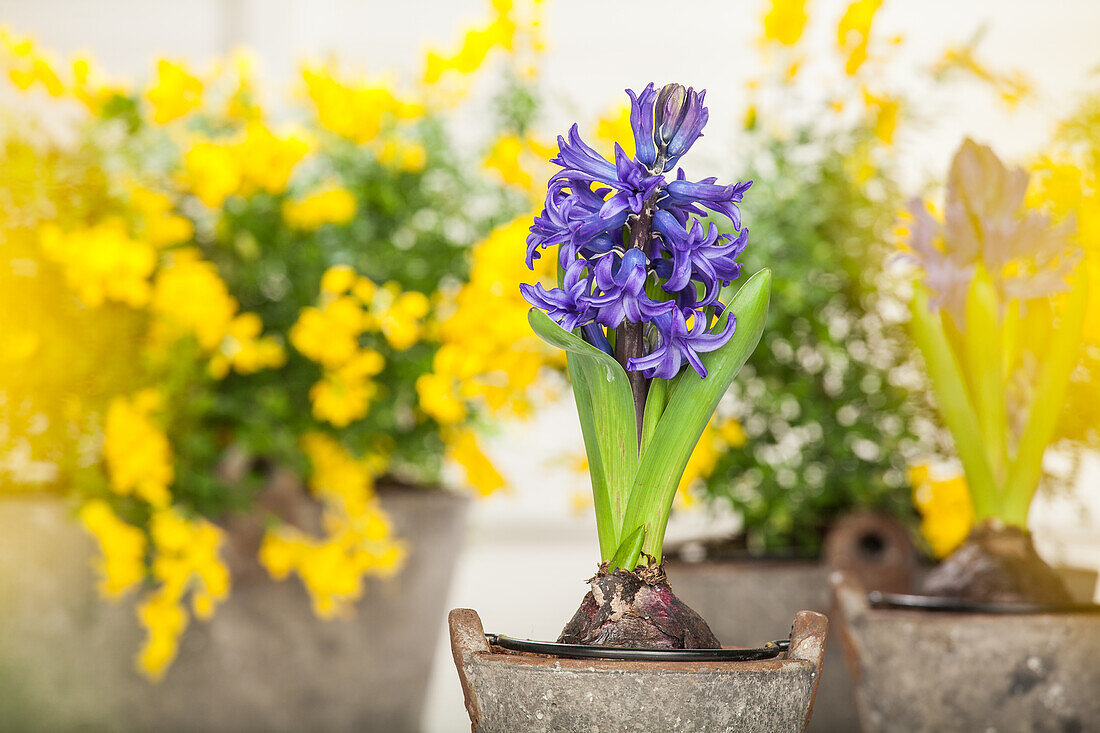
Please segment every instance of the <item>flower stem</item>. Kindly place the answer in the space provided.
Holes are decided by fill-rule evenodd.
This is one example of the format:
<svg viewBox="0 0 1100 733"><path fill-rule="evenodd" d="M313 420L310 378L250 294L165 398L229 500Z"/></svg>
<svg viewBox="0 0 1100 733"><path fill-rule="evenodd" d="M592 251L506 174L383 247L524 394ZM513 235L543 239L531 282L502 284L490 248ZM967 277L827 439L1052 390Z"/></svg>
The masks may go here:
<svg viewBox="0 0 1100 733"><path fill-rule="evenodd" d="M628 361L632 358L639 358L644 355L644 341L643 324L624 320L616 331L614 357L626 372L634 401L638 439L641 444L645 405L648 393L648 381L640 371L632 371L628 369ZM656 202L656 196L652 196L644 202L642 210L630 228L629 248L640 249L647 257L650 242L654 207Z"/></svg>

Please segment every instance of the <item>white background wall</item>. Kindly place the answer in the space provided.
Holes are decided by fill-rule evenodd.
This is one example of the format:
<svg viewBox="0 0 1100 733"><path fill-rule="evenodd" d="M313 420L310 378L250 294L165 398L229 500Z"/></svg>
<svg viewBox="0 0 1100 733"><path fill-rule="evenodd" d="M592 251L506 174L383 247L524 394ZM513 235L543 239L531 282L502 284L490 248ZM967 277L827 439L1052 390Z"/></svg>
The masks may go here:
<svg viewBox="0 0 1100 733"><path fill-rule="evenodd" d="M272 90L288 88L299 60L337 56L346 66L371 72L390 71L412 78L418 73L425 45L451 47L461 29L486 17L479 0L0 0L0 24L34 35L61 54L88 50L111 74L128 79L149 76L155 56L169 55L201 64L240 45L252 48L260 58L260 69ZM920 90L915 69L932 62L948 42L961 43L981 24L990 24L981 50L995 69L1022 68L1033 78L1040 93L1036 102L1010 113L989 94L967 86L933 103L916 96L925 125L918 139L899 140L909 182L943 176L951 153L964 134L991 143L1004 157L1024 157L1044 144L1055 120L1069 112L1079 91L1096 86L1099 57L1100 2L1096 0L889 0L876 20L875 35L907 37L887 85ZM753 40L759 32L760 3L740 0L630 0L549 0L547 31L550 46L542 74L550 96L549 129L564 129L570 120L592 120L624 88L673 79L707 89L713 124L700 145L700 157L728 158L745 101L744 79L761 73ZM547 411L537 422L508 429L490 448L511 483L511 490L478 504L473 511L468 543L455 580L451 605L478 608L488 629L519 636L554 638L579 601L597 556L591 518L572 512L570 496L587 488L567 464L582 450L571 405L566 402ZM1047 499L1032 514L1047 553L1072 562L1100 567L1100 465L1094 462L1083 476L1076 496ZM440 627L441 642L425 724L428 732L469 730ZM811 1L810 49L825 50L832 42L843 1Z"/></svg>

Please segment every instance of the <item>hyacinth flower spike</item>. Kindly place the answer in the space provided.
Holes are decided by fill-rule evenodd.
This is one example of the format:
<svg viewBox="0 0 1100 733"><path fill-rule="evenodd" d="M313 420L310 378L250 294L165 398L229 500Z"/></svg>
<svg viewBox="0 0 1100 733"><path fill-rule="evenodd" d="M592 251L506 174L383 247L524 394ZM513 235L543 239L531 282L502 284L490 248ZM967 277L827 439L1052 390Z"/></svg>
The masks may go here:
<svg viewBox="0 0 1100 733"><path fill-rule="evenodd" d="M748 243L748 229L742 227L739 206L752 181L722 185L714 177L692 182L678 163L702 134L709 116L703 93L673 83L658 89L651 83L638 93L629 91L635 148L632 156L617 145L610 161L582 141L576 124L558 140L558 155L550 161L561 168L549 181L544 208L531 227L526 249L528 266L548 248L558 247L559 287L520 286L524 296L533 306L528 321L544 340L565 350L590 467L602 570L594 581L612 584L586 598L585 604L608 602L621 591L624 574L650 573L645 587L657 588L664 535L675 492L692 451L725 391L760 339L770 294L770 271L764 270L751 277L729 301L721 300L723 288L741 276L738 258ZM682 646L717 644L702 620L673 596L665 583L655 607L636 608L638 618L673 618L672 627L621 629L585 605L563 633L563 641ZM723 234L706 218L712 213L726 218L735 234Z"/></svg>

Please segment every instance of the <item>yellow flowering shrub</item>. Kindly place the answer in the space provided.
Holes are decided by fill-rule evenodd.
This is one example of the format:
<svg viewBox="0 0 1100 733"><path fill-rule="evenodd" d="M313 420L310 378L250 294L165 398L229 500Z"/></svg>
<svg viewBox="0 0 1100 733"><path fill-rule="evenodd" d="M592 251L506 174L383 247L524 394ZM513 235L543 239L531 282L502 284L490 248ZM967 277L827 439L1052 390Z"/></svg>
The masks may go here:
<svg viewBox="0 0 1100 733"><path fill-rule="evenodd" d="M368 576L386 577L400 571L407 553L372 486L391 475L432 486L447 459L465 468L468 487L485 494L505 483L479 446L475 425L505 406L522 414L544 357L526 328L526 306L514 291L514 226L505 241L490 234L498 224L529 208L529 186L461 153L447 134L449 100L436 93L457 78L470 76L494 50L507 51L537 35L510 3L496 2L488 25L464 37L455 52L427 57L440 76L434 85L338 72L333 65L307 65L301 72L302 127L275 127L260 101L250 60L241 55L200 72L172 59L157 60L148 84L110 84L86 57L60 66L28 39L0 32L0 68L4 82L31 95L56 97L72 111L80 145L74 149L5 117L5 154L0 161L0 313L25 315L0 344L0 444L0 480L38 487L53 485L80 498L80 521L100 546L95 568L104 596L141 592L136 613L147 634L136 665L154 680L165 673L192 618L208 619L230 592L231 575L222 558L228 515L263 511L255 499L270 483L264 466L303 470L302 499L321 503L321 526L304 530L270 516L259 557L273 577L298 576L321 616L351 612ZM460 373L472 382L449 415L420 386L437 379L439 402ZM523 135L523 167L550 154ZM486 315L492 331L484 345L469 330ZM239 456L246 458L244 476L230 475ZM38 413L50 416L46 430L36 423ZM513 133L494 129L494 141Z"/></svg>
<svg viewBox="0 0 1100 733"><path fill-rule="evenodd" d="M943 558L949 555L966 540L974 521L974 512L964 475L959 474L946 479L932 477L932 470L928 464L917 464L910 469L910 482L913 488L913 502L921 516L920 531L937 558Z"/></svg>

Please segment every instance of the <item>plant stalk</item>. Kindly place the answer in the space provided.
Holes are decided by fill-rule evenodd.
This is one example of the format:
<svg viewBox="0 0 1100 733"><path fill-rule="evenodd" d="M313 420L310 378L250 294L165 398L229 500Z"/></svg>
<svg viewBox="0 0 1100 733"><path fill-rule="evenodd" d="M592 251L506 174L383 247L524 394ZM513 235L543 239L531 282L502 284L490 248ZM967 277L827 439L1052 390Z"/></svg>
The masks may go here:
<svg viewBox="0 0 1100 733"><path fill-rule="evenodd" d="M643 324L625 320L615 332L614 357L627 373L628 381L634 401L638 441L640 447L642 438L645 406L648 394L649 382L640 371L632 371L628 369L628 360L634 358L639 358L644 355L644 339ZM631 226L628 247L640 250L648 256L654 208L656 200L655 194L645 201L641 212Z"/></svg>

